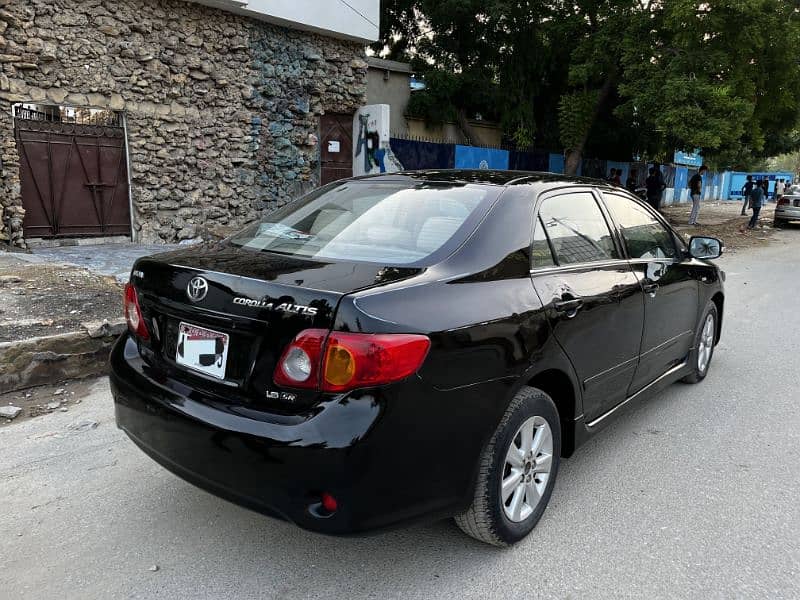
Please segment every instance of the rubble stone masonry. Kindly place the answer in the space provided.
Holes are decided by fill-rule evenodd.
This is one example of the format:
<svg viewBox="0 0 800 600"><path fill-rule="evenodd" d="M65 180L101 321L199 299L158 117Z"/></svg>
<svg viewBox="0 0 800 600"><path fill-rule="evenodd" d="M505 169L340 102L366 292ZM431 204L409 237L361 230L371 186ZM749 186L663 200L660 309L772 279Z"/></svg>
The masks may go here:
<svg viewBox="0 0 800 600"><path fill-rule="evenodd" d="M13 132L12 105L23 101L125 111L129 143L134 239L148 244L194 238L203 225L239 226L284 203L319 183L319 118L324 112L351 113L365 103L366 70L363 45L267 24L180 0L0 0L0 241L24 247L18 154Z"/></svg>

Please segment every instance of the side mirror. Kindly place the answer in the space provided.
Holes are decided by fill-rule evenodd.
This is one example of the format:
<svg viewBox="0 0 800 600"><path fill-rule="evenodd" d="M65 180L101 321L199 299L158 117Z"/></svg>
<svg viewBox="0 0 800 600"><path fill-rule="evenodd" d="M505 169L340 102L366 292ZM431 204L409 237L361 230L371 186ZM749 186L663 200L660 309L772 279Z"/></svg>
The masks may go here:
<svg viewBox="0 0 800 600"><path fill-rule="evenodd" d="M690 239L689 244L689 253L693 258L706 260L719 258L724 253L724 245L722 241L716 238L710 237L695 236Z"/></svg>

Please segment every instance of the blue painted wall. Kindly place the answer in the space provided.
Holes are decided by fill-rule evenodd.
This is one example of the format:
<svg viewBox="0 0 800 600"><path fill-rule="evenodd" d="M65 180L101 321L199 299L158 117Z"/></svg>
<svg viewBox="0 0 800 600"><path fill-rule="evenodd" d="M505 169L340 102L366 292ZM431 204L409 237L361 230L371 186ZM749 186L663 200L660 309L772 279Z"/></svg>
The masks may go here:
<svg viewBox="0 0 800 600"><path fill-rule="evenodd" d="M680 197L683 192L688 186L689 175L688 174L688 167L677 166L675 172L675 181L674 185L675 193L675 197Z"/></svg>
<svg viewBox="0 0 800 600"><path fill-rule="evenodd" d="M455 168L460 169L478 169L482 168L489 169L507 170L509 166L509 151L505 150L468 146L456 145L455 150Z"/></svg>
<svg viewBox="0 0 800 600"><path fill-rule="evenodd" d="M769 178L769 193L774 195L775 184L777 180L782 178L791 182L794 178L793 174L786 172L732 172L730 188L728 195L722 197L728 199L742 199L741 191L746 181L747 175L752 175L754 180L759 180L765 178Z"/></svg>
<svg viewBox="0 0 800 600"><path fill-rule="evenodd" d="M551 153L549 156L549 172L563 174L565 166L564 155Z"/></svg>
<svg viewBox="0 0 800 600"><path fill-rule="evenodd" d="M607 168L606 178L610 172L612 168L623 171L620 178L623 185L624 185L628 175L630 166L628 162L607 161L606 170Z"/></svg>

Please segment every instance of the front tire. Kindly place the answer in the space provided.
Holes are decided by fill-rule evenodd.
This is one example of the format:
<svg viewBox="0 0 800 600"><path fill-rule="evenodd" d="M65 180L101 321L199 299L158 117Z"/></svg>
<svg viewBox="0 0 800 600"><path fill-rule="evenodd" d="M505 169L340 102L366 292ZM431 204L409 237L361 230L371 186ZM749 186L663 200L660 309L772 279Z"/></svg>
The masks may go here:
<svg viewBox="0 0 800 600"><path fill-rule="evenodd" d="M707 308L699 324L698 330L696 335L695 346L690 356L690 360L693 367L693 371L683 379L684 382L692 384L698 383L704 379L708 373L716 344L717 336L718 312L716 307L712 301Z"/></svg>
<svg viewBox="0 0 800 600"><path fill-rule="evenodd" d="M523 387L512 400L498 427L481 455L477 480L472 505L463 513L455 517L456 524L470 536L483 542L498 546L509 546L526 537L539 521L549 501L558 471L561 446L560 420L553 400L543 391L530 387Z"/></svg>

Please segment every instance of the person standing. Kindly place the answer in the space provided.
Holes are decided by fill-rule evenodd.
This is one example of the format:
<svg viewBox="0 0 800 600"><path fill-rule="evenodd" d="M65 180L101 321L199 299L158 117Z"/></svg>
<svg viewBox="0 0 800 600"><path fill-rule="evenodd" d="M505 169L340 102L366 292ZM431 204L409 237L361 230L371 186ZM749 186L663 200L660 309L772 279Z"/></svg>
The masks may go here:
<svg viewBox="0 0 800 600"><path fill-rule="evenodd" d="M646 180L645 185L646 187L647 201L656 211L660 211L660 204L662 192L662 179L657 172L656 167L651 167L649 170L649 175Z"/></svg>
<svg viewBox="0 0 800 600"><path fill-rule="evenodd" d="M746 216L746 211L749 206L750 195L755 184L754 184L752 175L747 175L746 182L741 191L743 198L743 203L741 212L741 216Z"/></svg>
<svg viewBox="0 0 800 600"><path fill-rule="evenodd" d="M660 188L659 197L659 211L660 209L660 203L663 198L663 194L667 187L666 181L662 172L660 163L656 161L653 165L655 169L655 174L658 178Z"/></svg>
<svg viewBox="0 0 800 600"><path fill-rule="evenodd" d="M692 209L690 215L688 224L696 226L700 224L696 221L699 215L703 183L703 176L707 173L708 169L704 164L690 180L689 183L690 193L692 201Z"/></svg>
<svg viewBox="0 0 800 600"><path fill-rule="evenodd" d="M764 202L764 189L762 185L755 185L752 190L750 196L750 205L753 211L753 213L748 225L748 230L751 230L755 228L758 222L760 212Z"/></svg>
<svg viewBox="0 0 800 600"><path fill-rule="evenodd" d="M637 177L638 173L636 169L630 169L625 185L626 189L632 193L635 193L637 188Z"/></svg>
<svg viewBox="0 0 800 600"><path fill-rule="evenodd" d="M775 189L775 196L776 202L779 202L785 191L785 186L784 179L782 178L776 182Z"/></svg>

